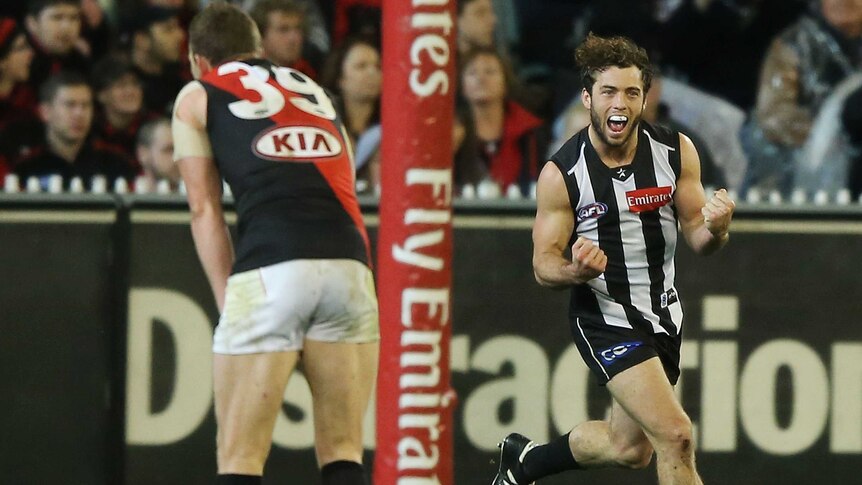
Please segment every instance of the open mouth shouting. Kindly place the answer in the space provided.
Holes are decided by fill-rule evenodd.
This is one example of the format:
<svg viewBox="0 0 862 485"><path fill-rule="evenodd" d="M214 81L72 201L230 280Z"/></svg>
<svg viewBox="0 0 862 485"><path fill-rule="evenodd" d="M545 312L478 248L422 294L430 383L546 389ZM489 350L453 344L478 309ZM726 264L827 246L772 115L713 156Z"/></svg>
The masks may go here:
<svg viewBox="0 0 862 485"><path fill-rule="evenodd" d="M625 129L629 121L629 117L622 115L613 115L608 118L607 125L612 134L621 134Z"/></svg>

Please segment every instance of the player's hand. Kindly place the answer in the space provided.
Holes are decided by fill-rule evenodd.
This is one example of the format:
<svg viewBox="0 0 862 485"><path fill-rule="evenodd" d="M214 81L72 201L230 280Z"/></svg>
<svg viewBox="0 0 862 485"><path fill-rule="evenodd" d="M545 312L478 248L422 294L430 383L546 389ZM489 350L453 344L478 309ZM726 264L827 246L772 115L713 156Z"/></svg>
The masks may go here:
<svg viewBox="0 0 862 485"><path fill-rule="evenodd" d="M735 203L728 195L726 189L721 189L716 191L712 197L707 202L705 206L701 209L707 229L715 236L722 236L727 234L735 207Z"/></svg>
<svg viewBox="0 0 862 485"><path fill-rule="evenodd" d="M583 283L597 277L605 271L607 263L607 257L603 251L589 240L580 236L572 246L572 262L569 266L569 268L578 283Z"/></svg>

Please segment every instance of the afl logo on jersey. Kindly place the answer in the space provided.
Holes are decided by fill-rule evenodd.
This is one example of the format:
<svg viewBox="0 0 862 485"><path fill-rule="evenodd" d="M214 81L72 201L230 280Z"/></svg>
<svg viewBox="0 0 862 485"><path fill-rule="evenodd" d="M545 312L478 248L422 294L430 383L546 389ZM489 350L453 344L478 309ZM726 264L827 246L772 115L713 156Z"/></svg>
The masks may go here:
<svg viewBox="0 0 862 485"><path fill-rule="evenodd" d="M326 158L334 157L342 153L343 149L342 144L338 137L320 128L305 126L282 126L260 133L253 143L253 150L259 156L266 159L277 161L304 162L319 161Z"/></svg>
<svg viewBox="0 0 862 485"><path fill-rule="evenodd" d="M577 210L577 222L581 222L590 219L597 219L605 215L608 211L607 205L601 202L596 202L582 207Z"/></svg>

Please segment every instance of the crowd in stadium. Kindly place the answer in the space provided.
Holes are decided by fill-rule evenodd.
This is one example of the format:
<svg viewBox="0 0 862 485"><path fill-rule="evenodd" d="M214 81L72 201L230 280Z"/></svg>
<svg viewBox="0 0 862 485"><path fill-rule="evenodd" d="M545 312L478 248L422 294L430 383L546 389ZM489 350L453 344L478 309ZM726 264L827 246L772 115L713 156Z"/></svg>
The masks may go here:
<svg viewBox="0 0 862 485"><path fill-rule="evenodd" d="M453 137L454 177L462 197L529 196L541 166L565 140L589 123L589 113L580 103L581 81L571 53L590 31L600 35L625 35L645 47L661 73L649 94L645 120L670 125L690 135L699 149L705 186L724 186L743 194L754 188L786 198L793 194L823 192L859 198L862 183L862 0L461 0L457 4L458 93ZM180 179L171 159L170 110L176 94L191 77L187 60L187 25L204 0L30 0L0 4L0 184L13 179L22 186L34 176L45 191L58 174L67 190L77 183L86 190L96 175L134 185L176 189ZM382 0L236 0L258 22L266 55L272 62L303 71L333 93L356 152L357 190L375 194L380 179L381 11Z"/></svg>

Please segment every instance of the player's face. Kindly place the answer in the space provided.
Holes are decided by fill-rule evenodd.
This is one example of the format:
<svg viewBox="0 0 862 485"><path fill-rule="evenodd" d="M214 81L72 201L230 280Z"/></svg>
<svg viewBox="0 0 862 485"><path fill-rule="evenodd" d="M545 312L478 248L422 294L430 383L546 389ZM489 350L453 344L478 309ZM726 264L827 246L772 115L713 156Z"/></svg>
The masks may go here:
<svg viewBox="0 0 862 485"><path fill-rule="evenodd" d="M81 23L80 8L70 4L59 4L45 8L35 17L28 18L28 25L42 46L51 54L66 54L72 50L80 39Z"/></svg>
<svg viewBox="0 0 862 485"><path fill-rule="evenodd" d="M380 96L381 84L380 58L377 50L367 44L357 44L350 49L342 64L342 76L340 82L340 87L345 98L364 101L375 100Z"/></svg>
<svg viewBox="0 0 862 485"><path fill-rule="evenodd" d="M302 53L304 37L302 16L277 11L269 12L266 32L262 40L266 56L276 64L284 66L291 64L300 59Z"/></svg>
<svg viewBox="0 0 862 485"><path fill-rule="evenodd" d="M589 108L592 128L604 143L611 147L620 147L629 142L639 123L643 112L645 96L643 83L640 69L632 66L627 68L611 67L598 74L591 93L584 92L583 99L585 106Z"/></svg>
<svg viewBox="0 0 862 485"><path fill-rule="evenodd" d="M30 65L34 55L34 51L27 40L24 34L20 34L14 41L6 57L0 63L0 77L10 79L14 82L23 82L28 81Z"/></svg>
<svg viewBox="0 0 862 485"><path fill-rule="evenodd" d="M491 47L494 43L494 35L497 19L492 6L491 0L476 0L465 6L458 20L459 35L471 45L485 47Z"/></svg>
<svg viewBox="0 0 862 485"><path fill-rule="evenodd" d="M103 103L106 110L121 114L134 114L140 112L143 102L143 90L140 82L134 74L129 73L116 81L102 91L99 98L101 103Z"/></svg>
<svg viewBox="0 0 862 485"><path fill-rule="evenodd" d="M156 22L150 28L150 37L152 41L152 53L154 57L164 62L178 62L181 57L181 51L185 33L179 23L178 18L174 17L162 22Z"/></svg>
<svg viewBox="0 0 862 485"><path fill-rule="evenodd" d="M500 60L496 56L482 54L475 57L464 69L462 76L463 96L471 103L480 103L500 101L504 99L506 94L505 77Z"/></svg>
<svg viewBox="0 0 862 485"><path fill-rule="evenodd" d="M61 139L68 143L76 143L84 140L89 132L93 116L93 109L92 94L89 86L82 85L60 87L52 101L43 105L43 115L49 130Z"/></svg>

